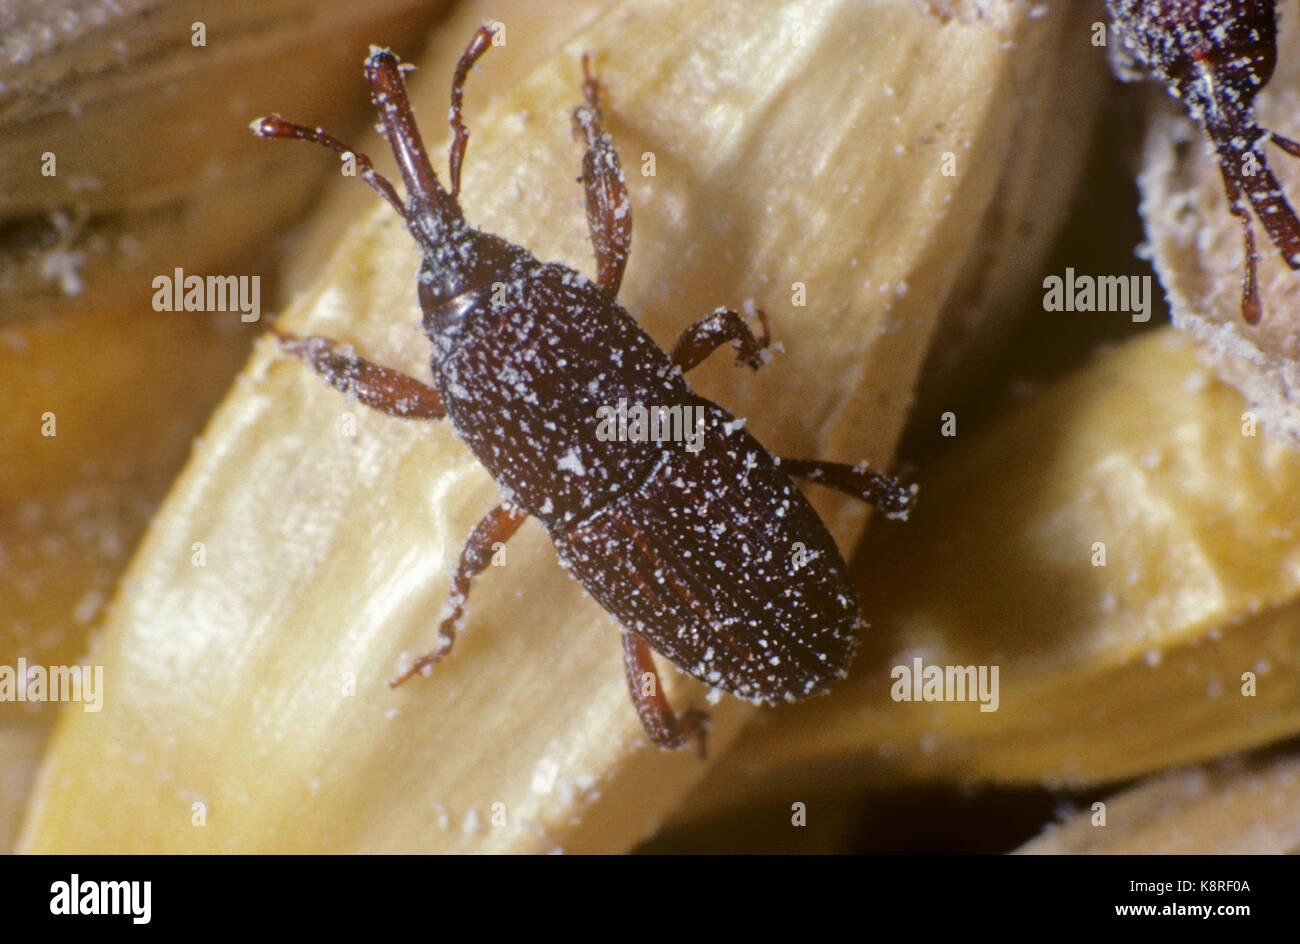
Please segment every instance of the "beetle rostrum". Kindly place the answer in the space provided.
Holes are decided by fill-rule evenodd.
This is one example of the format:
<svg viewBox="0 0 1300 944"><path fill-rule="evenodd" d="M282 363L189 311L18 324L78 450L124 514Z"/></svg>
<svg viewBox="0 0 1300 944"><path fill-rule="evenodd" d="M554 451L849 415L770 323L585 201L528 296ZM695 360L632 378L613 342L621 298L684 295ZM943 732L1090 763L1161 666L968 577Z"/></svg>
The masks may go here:
<svg viewBox="0 0 1300 944"><path fill-rule="evenodd" d="M468 71L491 45L492 31L477 30L457 66L452 85L450 191L444 190L432 168L410 108L398 60L389 50L372 48L365 71L405 185L405 203L366 158L320 130L293 124L275 115L252 122L262 137L307 139L354 158L364 180L395 207L424 255L417 288L424 329L432 345L432 386L362 358L332 340L279 333L281 345L335 386L392 417L446 419L509 497L475 526L462 552L435 647L390 684L398 685L447 655L473 579L489 565L493 544L507 541L530 515L545 527L563 564L623 627L624 664L634 704L650 739L662 748L679 748L695 736L702 750L708 719L700 710L674 714L659 683L652 648L695 678L760 704L798 700L820 692L847 671L862 621L845 563L827 529L790 478L814 480L871 502L891 516L905 517L916 490L860 465L775 458L725 409L694 394L683 375L726 341L734 343L740 362L759 368L770 332L760 311L761 337L733 310L719 309L686 330L669 353L659 348L616 300L631 241L631 210L617 153L602 126L601 92L588 56L582 57L584 102L573 112L574 133L586 145L582 178L598 275L596 281L467 224L457 199L468 132L461 119L462 90ZM694 447L656 437L596 435L599 412L625 401L656 417L655 404L691 419Z"/></svg>

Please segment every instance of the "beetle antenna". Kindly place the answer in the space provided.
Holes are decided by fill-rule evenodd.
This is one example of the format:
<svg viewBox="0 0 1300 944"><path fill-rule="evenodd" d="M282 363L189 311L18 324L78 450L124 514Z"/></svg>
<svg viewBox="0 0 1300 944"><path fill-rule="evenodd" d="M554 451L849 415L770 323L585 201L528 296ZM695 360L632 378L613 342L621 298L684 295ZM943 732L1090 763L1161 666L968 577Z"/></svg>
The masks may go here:
<svg viewBox="0 0 1300 944"><path fill-rule="evenodd" d="M309 141L329 148L337 152L345 159L350 156L361 169L361 178L387 200L402 217L406 217L406 210L391 181L375 170L368 156L352 149L319 128L310 128L287 121L274 112L270 117L256 118L249 126L257 136L268 138L296 139Z"/></svg>
<svg viewBox="0 0 1300 944"><path fill-rule="evenodd" d="M490 46L495 32L494 28L486 25L480 27L474 34L458 63L453 76L451 95L450 124L453 135L449 156L449 172L451 183L451 196L453 200L457 198L460 191L461 170L470 132L462 120L462 105L464 86L469 71Z"/></svg>

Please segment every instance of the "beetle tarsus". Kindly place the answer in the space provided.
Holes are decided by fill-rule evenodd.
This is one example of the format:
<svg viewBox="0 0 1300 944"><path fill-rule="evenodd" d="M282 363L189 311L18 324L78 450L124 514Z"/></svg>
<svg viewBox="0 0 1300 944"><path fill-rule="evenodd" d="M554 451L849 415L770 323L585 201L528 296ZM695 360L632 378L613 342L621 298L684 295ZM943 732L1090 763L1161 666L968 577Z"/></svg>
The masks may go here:
<svg viewBox="0 0 1300 944"><path fill-rule="evenodd" d="M1244 243L1244 260L1241 299L1241 311L1243 319L1247 324L1255 325L1260 320L1262 309L1257 286L1257 254L1250 215L1249 204L1235 180L1226 170L1221 168L1229 212L1241 225Z"/></svg>
<svg viewBox="0 0 1300 944"><path fill-rule="evenodd" d="M867 502L890 518L905 520L915 504L918 488L915 484L907 485L898 480L871 469L864 462L855 466L827 461L789 459L783 458L780 462L781 467L787 474L830 487Z"/></svg>
<svg viewBox="0 0 1300 944"><path fill-rule="evenodd" d="M630 693L646 734L655 745L665 750L675 750L683 747L693 738L697 740L700 758L706 757L709 715L699 709L690 709L678 716L673 710L663 690L650 646L639 636L625 630L623 634L624 665Z"/></svg>

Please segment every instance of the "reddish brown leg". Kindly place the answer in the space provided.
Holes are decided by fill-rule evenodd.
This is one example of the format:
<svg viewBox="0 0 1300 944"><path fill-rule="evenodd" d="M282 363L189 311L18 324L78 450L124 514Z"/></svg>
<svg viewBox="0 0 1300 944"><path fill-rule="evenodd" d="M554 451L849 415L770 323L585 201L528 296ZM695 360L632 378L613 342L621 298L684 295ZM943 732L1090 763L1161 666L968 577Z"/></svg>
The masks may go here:
<svg viewBox="0 0 1300 944"><path fill-rule="evenodd" d="M608 134L603 129L600 102L600 85L592 74L590 55L585 53L582 58L585 103L573 110L573 135L586 140L582 180L585 186L587 218L597 265L597 283L612 296L617 296L630 249L632 217L626 182L617 153Z"/></svg>
<svg viewBox="0 0 1300 944"><path fill-rule="evenodd" d="M747 364L756 371L763 363L762 352L770 344L770 329L766 315L760 310L754 309L762 328L762 335L756 338L740 314L733 310L720 308L685 330L675 343L669 358L685 373L699 364L723 343L733 341L738 353L736 362Z"/></svg>
<svg viewBox="0 0 1300 944"><path fill-rule="evenodd" d="M624 665L631 696L647 735L654 744L663 749L677 749L683 747L692 736L697 739L701 758L706 757L706 739L709 719L707 713L692 709L679 716L675 714L663 692L651 649L641 637L629 632L623 632Z"/></svg>
<svg viewBox="0 0 1300 944"><path fill-rule="evenodd" d="M436 646L417 660L409 669L388 683L390 687L396 687L417 674L434 665L450 651L455 635L455 624L462 614L472 580L488 566L492 557L494 544L507 542L527 518L527 514L516 505L504 503L491 511L475 526L462 551L458 568L453 580L449 601L451 612L440 624Z"/></svg>
<svg viewBox="0 0 1300 944"><path fill-rule="evenodd" d="M1252 325L1259 323L1262 312L1256 281L1257 256L1251 221L1249 204L1243 192L1229 173L1221 167L1221 173L1225 186L1229 211L1241 224L1244 236L1245 252L1245 261L1241 299L1241 313L1245 322Z"/></svg>
<svg viewBox="0 0 1300 944"><path fill-rule="evenodd" d="M779 466L790 475L800 477L838 490L867 502L891 518L905 519L915 502L918 487L905 485L897 480L870 469L863 462L856 466L839 463L810 460L782 459Z"/></svg>
<svg viewBox="0 0 1300 944"><path fill-rule="evenodd" d="M469 71L490 46L494 32L491 27L483 26L476 31L458 63L453 76L450 112L450 124L453 136L449 156L449 174L451 185L450 195L454 201L460 191L461 170L470 132L462 121L462 106L464 86Z"/></svg>
<svg viewBox="0 0 1300 944"><path fill-rule="evenodd" d="M398 371L371 362L357 356L329 339L317 336L300 337L273 329L284 350L302 359L333 386L346 393L355 395L360 402L389 416L418 419L443 419L446 413L438 392L433 388Z"/></svg>

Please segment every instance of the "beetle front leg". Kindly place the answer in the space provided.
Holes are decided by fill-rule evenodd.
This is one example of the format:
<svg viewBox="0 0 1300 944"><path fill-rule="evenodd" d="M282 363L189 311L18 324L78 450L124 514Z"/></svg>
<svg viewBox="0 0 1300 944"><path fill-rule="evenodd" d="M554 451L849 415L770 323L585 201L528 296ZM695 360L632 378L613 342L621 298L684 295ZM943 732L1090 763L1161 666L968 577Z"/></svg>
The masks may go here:
<svg viewBox="0 0 1300 944"><path fill-rule="evenodd" d="M664 693L650 646L639 636L625 630L623 636L624 666L632 699L647 735L656 746L665 749L679 749L693 736L698 739L700 758L706 757L706 739L709 719L707 713L692 708L679 716L673 711Z"/></svg>
<svg viewBox="0 0 1300 944"><path fill-rule="evenodd" d="M591 73L590 54L584 54L582 60L584 79L583 86L586 103L577 107L573 113L573 128L575 136L585 138L587 147L584 157L582 181L585 187L588 226L597 264L597 283L612 296L617 296L630 249L632 218L626 183L617 152L608 133L603 130L600 102L600 85Z"/></svg>
<svg viewBox="0 0 1300 944"><path fill-rule="evenodd" d="M366 360L342 348L338 343L319 336L300 337L273 329L285 351L300 358L334 387L346 393L355 394L362 403L389 416L418 419L445 419L446 412L438 392L433 388L403 373Z"/></svg>
<svg viewBox="0 0 1300 944"><path fill-rule="evenodd" d="M905 519L916 501L917 485L905 485L896 479L872 470L864 462L852 467L847 464L814 460L801 460L781 458L779 467L789 474L833 488L867 502L891 518Z"/></svg>
<svg viewBox="0 0 1300 944"><path fill-rule="evenodd" d="M491 562L495 545L507 542L527 518L527 513L513 503L503 503L492 510L475 526L462 551L449 598L451 612L440 624L437 643L433 649L415 661L409 669L388 683L392 689L435 664L449 652L455 637L455 624L462 614L473 579L484 571Z"/></svg>
<svg viewBox="0 0 1300 944"><path fill-rule="evenodd" d="M731 309L719 308L710 315L686 329L675 343L669 358L684 373L694 368L725 342L733 340L737 349L737 362L746 364L756 371L763 363L762 351L770 345L770 327L765 313L759 309L753 309L762 327L762 336L756 338L739 313Z"/></svg>

